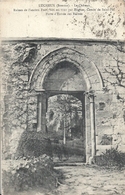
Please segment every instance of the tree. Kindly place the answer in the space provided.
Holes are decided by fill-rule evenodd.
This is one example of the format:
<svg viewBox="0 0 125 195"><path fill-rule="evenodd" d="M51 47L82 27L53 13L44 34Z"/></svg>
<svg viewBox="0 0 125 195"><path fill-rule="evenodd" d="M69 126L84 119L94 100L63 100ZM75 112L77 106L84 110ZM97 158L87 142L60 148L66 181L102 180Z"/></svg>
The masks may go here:
<svg viewBox="0 0 125 195"><path fill-rule="evenodd" d="M50 97L48 111L46 116L47 118L47 125L49 130L50 128L50 134L52 130L54 133L55 131L59 133L59 131L64 132L61 130L65 130L64 134L65 133L68 133L73 125L77 125L76 126L80 124L80 119L82 116L82 103L78 99L73 96L69 95L67 95L61 94L63 95L58 95L51 98Z"/></svg>

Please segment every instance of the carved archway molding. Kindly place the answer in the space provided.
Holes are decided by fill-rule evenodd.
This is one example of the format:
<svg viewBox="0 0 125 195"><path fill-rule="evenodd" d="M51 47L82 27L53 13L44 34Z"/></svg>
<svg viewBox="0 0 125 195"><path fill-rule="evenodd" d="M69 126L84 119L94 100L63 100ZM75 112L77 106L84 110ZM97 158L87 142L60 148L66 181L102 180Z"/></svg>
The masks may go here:
<svg viewBox="0 0 125 195"><path fill-rule="evenodd" d="M87 89L83 93L86 97L86 102L89 106L89 110L85 109L86 115L87 116L88 114L89 118L86 117L86 128L85 126L86 132L86 163L90 163L95 161L94 156L95 158L96 152L95 130L95 111L94 100L95 94L94 96L94 91L102 91L103 87L104 87L102 78L100 73L98 69L94 63L84 54L77 51L73 49L65 47L62 48L58 49L46 55L36 66L31 75L29 82L29 88L31 91L34 90L37 92L38 96L38 102L37 131L45 130L46 128L46 124L45 120L46 110L45 106L47 99L45 95L46 89L43 89L43 86L45 79L48 75L51 70L61 62L66 61L70 62L79 69L83 77L83 82L86 82Z"/></svg>
<svg viewBox="0 0 125 195"><path fill-rule="evenodd" d="M75 50L67 47L63 47L63 48L58 49L51 52L42 58L38 64L37 64L30 77L29 82L29 88L30 90L34 89L38 91L41 89L43 89L43 85L45 78L52 69L59 63L64 61L68 61L70 62L78 68L82 74L84 82L85 80L87 87L88 92L91 88L92 90L101 91L104 86L102 78L100 73L97 67L85 54Z"/></svg>

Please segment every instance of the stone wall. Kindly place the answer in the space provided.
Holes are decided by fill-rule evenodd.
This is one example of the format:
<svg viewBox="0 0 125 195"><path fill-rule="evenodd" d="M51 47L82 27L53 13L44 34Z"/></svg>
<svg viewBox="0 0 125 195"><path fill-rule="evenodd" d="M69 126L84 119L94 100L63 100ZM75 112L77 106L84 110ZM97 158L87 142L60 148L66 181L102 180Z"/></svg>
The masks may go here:
<svg viewBox="0 0 125 195"><path fill-rule="evenodd" d="M125 60L124 50L118 51L122 49L123 44L118 43L114 42L112 44L108 42L102 42L66 41L30 41L14 42L16 41L6 42L3 41L2 46L2 104L3 132L3 151L4 157L12 158L15 153L21 136L24 131L36 131L37 115L37 98L36 93L34 88L29 89L29 83L32 73L36 66L47 55L55 50L62 48L67 48L75 50L83 55L83 65L81 62L80 66L84 69L84 58L88 59L98 70L101 75L104 88L102 90L98 90L98 87L95 82L94 88L95 92L96 132L98 154L102 152L105 148L112 147L109 143L111 141L114 146L119 145L120 150L124 150L125 140L125 102L124 104L125 96L125 70L124 66ZM108 145L105 145L105 136L111 137L109 140ZM93 70L91 70L92 75L89 75L89 79L96 79L93 75ZM53 61L54 56L51 56L51 57ZM89 69L93 68L90 65ZM76 83L77 86L77 80Z"/></svg>

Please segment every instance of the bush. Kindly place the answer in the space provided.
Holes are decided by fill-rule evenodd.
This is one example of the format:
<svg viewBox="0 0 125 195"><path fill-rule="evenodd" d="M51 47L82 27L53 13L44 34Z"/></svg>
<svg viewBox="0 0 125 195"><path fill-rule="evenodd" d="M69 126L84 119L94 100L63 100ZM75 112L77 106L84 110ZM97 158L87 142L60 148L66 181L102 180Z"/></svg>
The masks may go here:
<svg viewBox="0 0 125 195"><path fill-rule="evenodd" d="M50 139L45 135L44 134L43 132L33 132L25 131L27 132L23 132L23 133L19 142L19 143L15 156L18 157L20 156L25 157L31 156L31 157L33 156L38 157L44 154L45 154L52 157L52 148Z"/></svg>
<svg viewBox="0 0 125 195"><path fill-rule="evenodd" d="M21 158L20 160L16 160L16 166L14 162L13 165L14 166L9 166L10 170L4 170L3 173L3 188L4 194L10 193L7 191L13 188L17 191L20 191L27 190L35 186L41 186L48 189L51 189L56 187L58 183L58 179L63 176L55 170L54 169L54 165L51 158L50 157L46 155L42 155L42 156L35 158L35 157L28 159L25 158L25 160Z"/></svg>
<svg viewBox="0 0 125 195"><path fill-rule="evenodd" d="M101 155L97 157L96 158L96 163L99 165L114 166L118 166L120 168L124 166L125 164L125 153L123 153L117 149L113 148L106 150L106 152Z"/></svg>

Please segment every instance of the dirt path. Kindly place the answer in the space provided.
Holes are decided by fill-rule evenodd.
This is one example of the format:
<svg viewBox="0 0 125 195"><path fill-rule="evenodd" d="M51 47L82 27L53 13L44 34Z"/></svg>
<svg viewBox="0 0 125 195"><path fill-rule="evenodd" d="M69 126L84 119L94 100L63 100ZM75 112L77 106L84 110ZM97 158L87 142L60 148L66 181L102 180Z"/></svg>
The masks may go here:
<svg viewBox="0 0 125 195"><path fill-rule="evenodd" d="M125 195L125 169L120 171L111 169L106 169L98 167L94 167L83 165L81 166L72 166L56 167L56 168L64 173L65 179L63 183L57 188L52 191L49 191L41 189L32 189L31 191L27 191L14 194L12 195L29 195L27 194L36 195L113 195L117 194L121 195Z"/></svg>
<svg viewBox="0 0 125 195"><path fill-rule="evenodd" d="M94 167L80 166L79 167L75 166L76 167L65 167L57 168L63 171L66 178L65 180L65 184L60 186L57 190L57 194L62 195L90 195L88 194L95 195L113 195L117 194L124 195L125 193L125 170L120 171L116 170L103 169L98 167Z"/></svg>

